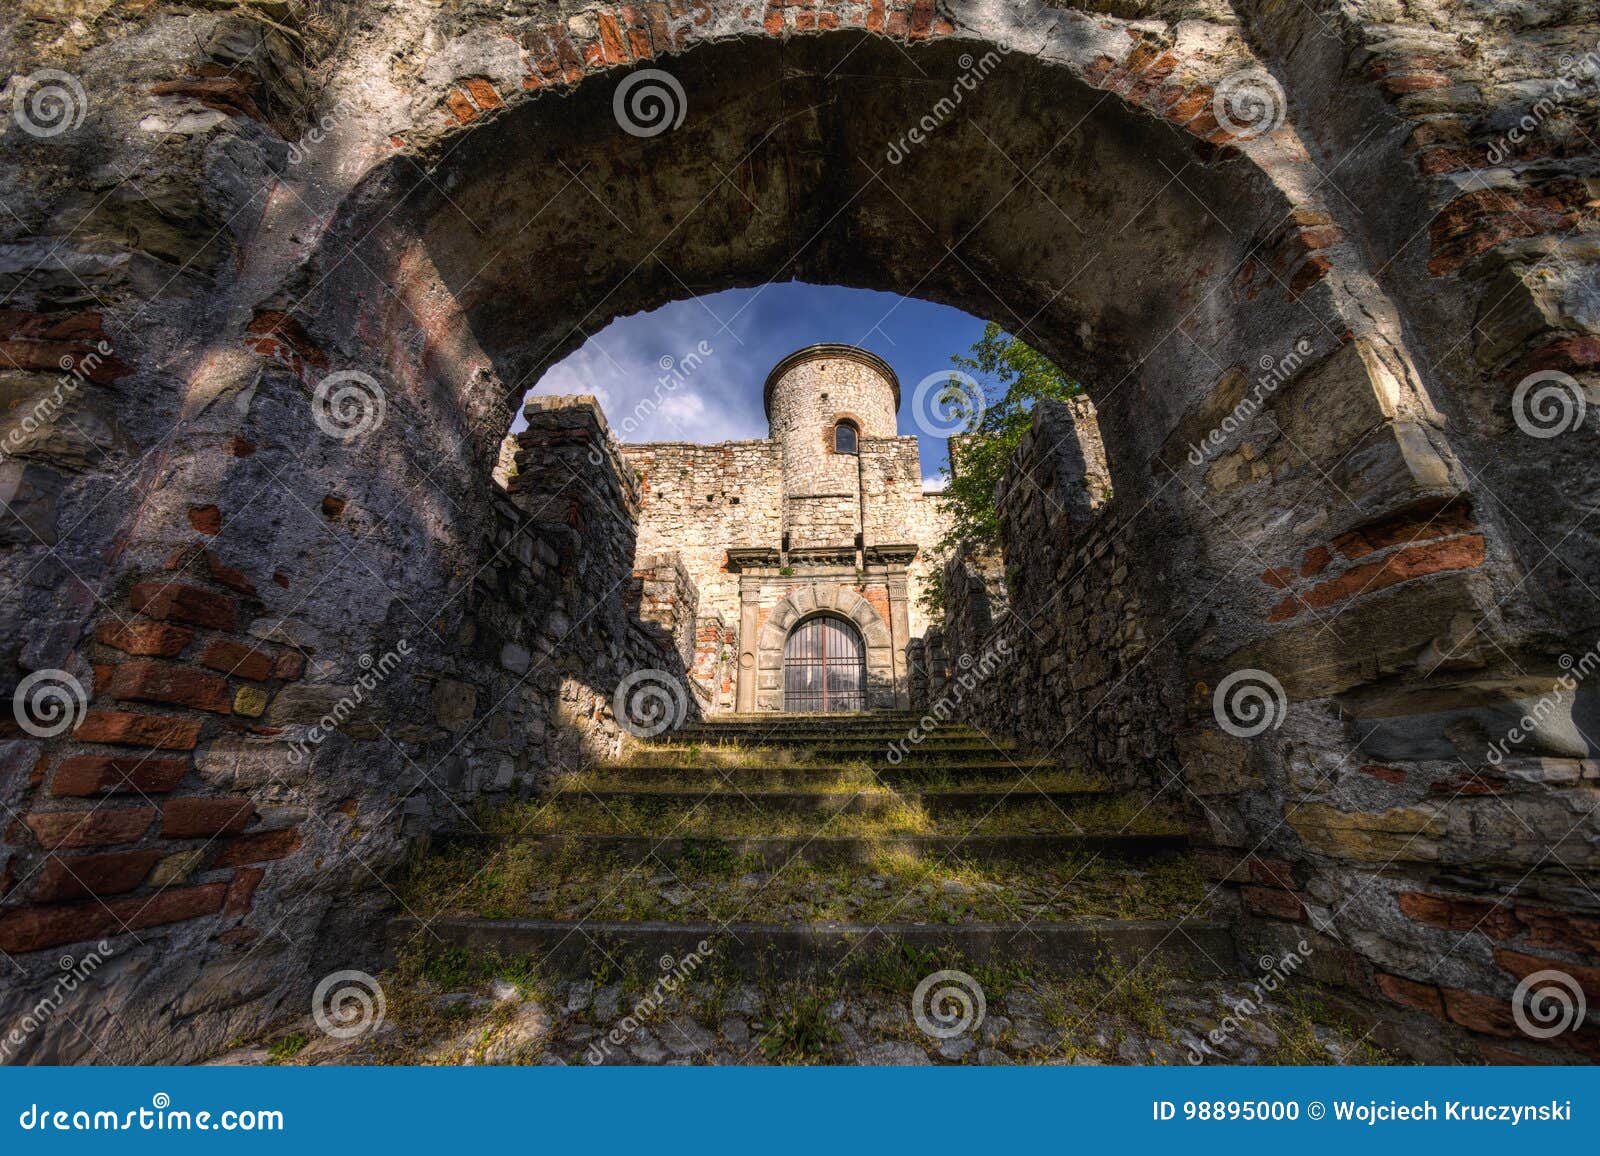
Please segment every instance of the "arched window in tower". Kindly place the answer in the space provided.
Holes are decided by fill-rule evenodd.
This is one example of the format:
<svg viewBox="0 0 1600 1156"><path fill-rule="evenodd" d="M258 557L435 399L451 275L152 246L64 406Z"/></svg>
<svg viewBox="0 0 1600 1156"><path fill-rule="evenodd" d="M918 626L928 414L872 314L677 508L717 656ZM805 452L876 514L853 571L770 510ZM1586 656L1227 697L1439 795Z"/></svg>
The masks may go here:
<svg viewBox="0 0 1600 1156"><path fill-rule="evenodd" d="M834 452L841 454L856 454L858 450L858 428L853 422L843 418L834 426Z"/></svg>

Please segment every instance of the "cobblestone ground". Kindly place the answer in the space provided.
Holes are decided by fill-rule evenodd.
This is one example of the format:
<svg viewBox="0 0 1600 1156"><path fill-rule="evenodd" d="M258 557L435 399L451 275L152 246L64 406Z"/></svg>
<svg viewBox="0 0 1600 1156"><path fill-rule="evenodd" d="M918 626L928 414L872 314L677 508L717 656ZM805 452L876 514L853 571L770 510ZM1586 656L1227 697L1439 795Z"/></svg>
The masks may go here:
<svg viewBox="0 0 1600 1156"><path fill-rule="evenodd" d="M994 1065L1215 1064L1366 1064L1394 1062L1351 1022L1342 1021L1309 985L1268 997L1237 980L1138 977L1127 972L1066 981L1031 978L1000 985L990 978L981 1019L955 1004L945 1006L951 1021L928 1020L940 1032L967 1022L967 1029L942 1040L919 1027L908 993L858 987L787 984L770 990L739 980L687 983L651 1010L650 993L639 981L564 982L545 989L501 977L457 986L420 975L383 977L387 1013L379 1025L348 1041L325 1034L312 1020L217 1057L214 1064L655 1065L742 1064Z"/></svg>

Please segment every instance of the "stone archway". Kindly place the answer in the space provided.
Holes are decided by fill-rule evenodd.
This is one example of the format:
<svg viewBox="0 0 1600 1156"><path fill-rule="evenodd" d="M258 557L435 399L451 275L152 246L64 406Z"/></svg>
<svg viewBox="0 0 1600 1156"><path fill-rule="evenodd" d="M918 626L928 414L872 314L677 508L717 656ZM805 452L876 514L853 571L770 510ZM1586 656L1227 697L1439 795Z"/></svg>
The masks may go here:
<svg viewBox="0 0 1600 1156"><path fill-rule="evenodd" d="M108 106L82 144L6 134L30 222L7 273L32 316L9 320L8 356L33 371L91 353L102 323L118 354L85 374L96 434L7 462L9 627L19 671L65 667L85 682L93 710L74 734L16 735L4 803L17 813L0 947L34 964L90 933L123 935L113 996L69 1011L115 1059L186 1059L292 1005L384 907L369 885L510 761L546 756L517 743L561 711L567 687L530 684L548 650L500 647L476 585L503 542L482 493L520 388L609 318L717 288L796 276L916 294L995 318L1094 386L1116 509L1139 558L1106 580L1149 608L1149 724L1183 734L1219 847L1271 854L1239 900L1281 933L1313 907L1335 932L1356 920L1388 929L1344 959L1369 982L1423 1009L1508 986L1487 952L1456 964L1444 997L1411 962L1456 909L1430 893L1425 854L1458 872L1495 814L1472 783L1451 784L1458 740L1530 695L1600 616L1580 578L1600 548L1581 518L1594 470L1576 438L1517 442L1502 401L1520 373L1595 365L1593 318L1560 288L1593 275L1593 254L1563 247L1585 214L1586 175L1497 170L1494 187L1435 179L1479 164L1465 122L1441 127L1428 94L1471 82L1478 65L1456 44L1355 19L1331 30L1304 8L1177 21L1152 4L1147 19L974 0L755 7L710 1L683 7L606 5L506 22L412 5L373 18L359 53L327 61L321 121L267 124L248 95L229 103L187 20L162 13L81 66ZM27 248L82 215L49 182L96 207L106 199L90 182L142 128L153 94L169 146L125 149L167 201L123 205L92 223L111 255L61 236L62 253ZM1211 730L1200 693L1242 666L1268 669L1293 705L1283 729L1253 744ZM313 724L401 640L416 644L378 710L294 761L277 728ZM626 132L613 105L624 68L666 67L689 101L682 123L657 133ZM1566 819L1584 772L1566 747L1558 773L1526 774L1508 801L1529 831ZM309 403L335 374L365 376L388 418L345 437L320 429ZM1214 113L1224 83L1267 72L1282 86L1285 116L1260 134L1230 131ZM628 504L625 470L576 483L543 511L573 539L595 534L595 510ZM586 573L530 549L542 588L582 588ZM91 853L120 855L121 873L85 880L50 867ZM215 213L199 242L170 234L168 207ZM1527 867L1541 849L1510 827L1501 861ZM81 317L56 265L96 293L102 311ZM604 437L588 429L552 438L551 461L576 438L604 462ZM60 1037L45 1058L87 1055L90 1044ZM1567 537L1574 564L1537 570ZM1295 366L1261 394L1258 366ZM1382 749L1366 749L1362 719L1382 724ZM132 869L161 856L160 887ZM1063 549L1039 574L1080 563Z"/></svg>
<svg viewBox="0 0 1600 1156"><path fill-rule="evenodd" d="M897 679L893 654L895 641L889 625L867 599L845 584L819 581L799 584L776 605L761 626L754 645L755 669L748 674L742 663L740 671L741 688L746 677L753 677L755 708L765 711L784 710L784 645L796 625L819 612L835 613L848 619L859 629L866 648L867 709L889 709L906 705L904 679Z"/></svg>

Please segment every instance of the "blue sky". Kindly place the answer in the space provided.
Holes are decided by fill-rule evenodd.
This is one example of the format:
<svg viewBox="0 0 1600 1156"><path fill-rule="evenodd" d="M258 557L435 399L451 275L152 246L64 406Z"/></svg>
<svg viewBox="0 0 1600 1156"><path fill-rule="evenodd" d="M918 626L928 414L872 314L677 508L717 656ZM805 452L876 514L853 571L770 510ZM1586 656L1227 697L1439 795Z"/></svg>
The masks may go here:
<svg viewBox="0 0 1600 1156"><path fill-rule="evenodd" d="M910 417L912 389L927 375L951 369L951 354L965 353L981 335L985 322L957 309L883 292L785 282L677 301L656 310L617 319L548 371L532 393L593 393L600 399L615 432L625 440L714 442L765 437L768 431L762 407L762 385L772 365L797 348L822 341L859 345L887 360L899 376L903 393L898 432L919 436L924 477L932 482L947 459L946 441L918 432ZM639 401L656 393L664 357L679 362L703 340L711 349L696 370L625 436L619 427ZM522 428L520 414L512 429Z"/></svg>

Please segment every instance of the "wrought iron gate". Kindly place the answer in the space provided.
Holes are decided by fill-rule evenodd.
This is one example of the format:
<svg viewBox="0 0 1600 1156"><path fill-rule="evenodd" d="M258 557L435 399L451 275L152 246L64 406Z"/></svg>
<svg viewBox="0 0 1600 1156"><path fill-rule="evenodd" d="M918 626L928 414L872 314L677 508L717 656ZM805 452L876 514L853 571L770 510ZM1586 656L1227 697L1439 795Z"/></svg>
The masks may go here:
<svg viewBox="0 0 1600 1156"><path fill-rule="evenodd" d="M865 652L861 636L852 624L838 617L820 616L801 623L787 639L784 654L784 709L788 712L837 712L866 710Z"/></svg>

